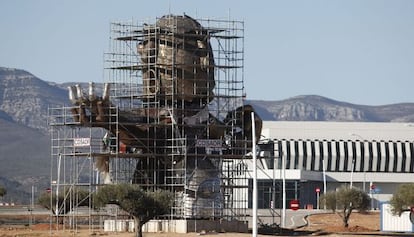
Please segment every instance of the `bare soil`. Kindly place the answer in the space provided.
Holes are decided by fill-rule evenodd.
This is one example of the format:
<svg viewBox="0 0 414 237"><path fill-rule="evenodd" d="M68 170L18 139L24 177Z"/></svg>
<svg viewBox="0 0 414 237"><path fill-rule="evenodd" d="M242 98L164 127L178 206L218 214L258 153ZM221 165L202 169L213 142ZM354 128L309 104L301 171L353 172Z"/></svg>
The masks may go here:
<svg viewBox="0 0 414 237"><path fill-rule="evenodd" d="M313 215L308 217L308 226L299 229L315 232L335 233L352 232L352 233L359 232L359 233L364 232L379 232L380 228L380 212L376 212L358 213L356 212L351 214L349 222L349 227L347 228L344 227L341 217L337 214L333 213L325 214L319 214Z"/></svg>
<svg viewBox="0 0 414 237"><path fill-rule="evenodd" d="M321 214L313 215L308 217L308 225L304 227L297 229L293 235L327 235L336 236L336 233L342 233L341 236L348 236L343 233L348 233L353 236L359 233L379 233L380 225L380 216L378 212L370 212L365 214L357 213L352 213L349 224L349 228L344 228L341 219L338 215L333 213L327 214ZM134 237L134 233L110 233L99 230L90 230L86 228L77 230L63 230L63 226L44 224L37 224L30 227L26 226L10 226L0 225L0 237L29 237L56 236L63 237L76 236L80 237L101 236ZM143 233L144 237L179 237L200 236L204 235L209 236L213 236L228 237L232 236L237 237L246 237L251 236L251 233L218 233L211 232L207 233L189 233L185 234L169 233ZM258 235L262 237L267 235Z"/></svg>

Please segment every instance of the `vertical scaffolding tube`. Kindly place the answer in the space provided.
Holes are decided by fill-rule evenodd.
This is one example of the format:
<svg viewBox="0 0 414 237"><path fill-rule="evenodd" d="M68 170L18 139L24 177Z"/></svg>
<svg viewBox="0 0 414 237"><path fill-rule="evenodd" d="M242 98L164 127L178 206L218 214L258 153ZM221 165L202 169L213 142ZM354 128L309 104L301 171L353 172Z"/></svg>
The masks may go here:
<svg viewBox="0 0 414 237"><path fill-rule="evenodd" d="M61 154L58 155L57 172L56 190L56 200L55 209L57 221L58 221L59 217L59 198L60 179L61 161Z"/></svg>

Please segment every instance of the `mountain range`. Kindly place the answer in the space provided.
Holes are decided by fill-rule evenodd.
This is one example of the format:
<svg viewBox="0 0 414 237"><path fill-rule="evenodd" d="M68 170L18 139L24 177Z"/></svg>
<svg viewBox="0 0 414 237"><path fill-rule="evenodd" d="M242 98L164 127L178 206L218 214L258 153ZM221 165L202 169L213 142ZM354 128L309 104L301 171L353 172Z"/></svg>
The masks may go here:
<svg viewBox="0 0 414 237"><path fill-rule="evenodd" d="M48 123L48 108L57 107L69 104L67 86L75 84L70 82L61 84L52 82L47 82L24 70L0 67L0 185L6 187L8 194L4 197L4 201L27 203L30 198L31 186L36 186L38 193L47 188L50 181L50 143ZM360 105L337 101L317 95L302 95L282 100L274 101L249 100L245 102L252 105L263 120L280 121L335 121L386 122L414 122L414 103L405 103L377 106Z"/></svg>

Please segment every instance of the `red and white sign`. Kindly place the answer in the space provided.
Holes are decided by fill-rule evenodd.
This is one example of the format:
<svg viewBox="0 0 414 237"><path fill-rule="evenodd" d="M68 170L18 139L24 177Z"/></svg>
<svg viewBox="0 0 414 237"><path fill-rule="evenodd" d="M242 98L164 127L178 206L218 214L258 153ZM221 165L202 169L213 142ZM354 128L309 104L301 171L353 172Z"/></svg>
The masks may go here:
<svg viewBox="0 0 414 237"><path fill-rule="evenodd" d="M291 200L289 204L290 208L290 209L295 211L299 209L300 205L299 200Z"/></svg>
<svg viewBox="0 0 414 237"><path fill-rule="evenodd" d="M316 188L315 191L316 193L320 193L321 191L321 189L320 188Z"/></svg>

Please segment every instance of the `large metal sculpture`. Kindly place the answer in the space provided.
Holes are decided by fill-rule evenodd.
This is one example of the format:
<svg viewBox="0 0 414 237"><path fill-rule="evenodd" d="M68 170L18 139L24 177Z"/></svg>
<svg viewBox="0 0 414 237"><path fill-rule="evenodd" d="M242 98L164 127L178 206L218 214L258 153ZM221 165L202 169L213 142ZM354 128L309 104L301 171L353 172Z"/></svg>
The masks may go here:
<svg viewBox="0 0 414 237"><path fill-rule="evenodd" d="M231 154L243 155L239 147L251 147L252 134L250 113L255 111L251 106L246 105L229 112L224 118L216 118L209 111L209 104L214 100L215 78L215 69L214 57L210 41L210 32L206 31L197 21L187 16L174 16L170 15L160 18L155 25L144 27L143 37L136 46L140 59L134 69L142 73L142 96L138 99L142 101L138 107L117 110L117 119L113 115L118 106L111 101L111 84L105 84L102 96L97 96L94 91L94 84L90 83L89 92L86 96L80 86L69 87L69 97L74 106L72 112L75 120L84 126L101 127L108 130L109 137L116 137L118 153L121 146L125 147L123 152L136 155L137 159L146 160L136 164L134 176L131 181L146 187L162 187L168 185L165 170L182 170L182 173L176 172L176 182L183 182L185 186L178 186L174 191L179 194L176 201L187 207L182 216L204 218L221 215L223 199L220 177L221 166L214 160L222 155ZM97 160L96 165L103 175L106 183L112 182L109 172L110 156L101 155ZM218 142L225 148L214 155L202 142ZM256 114L256 133L257 141L260 136L262 121ZM106 145L112 144L110 139L104 139ZM116 122L119 126L110 126Z"/></svg>

